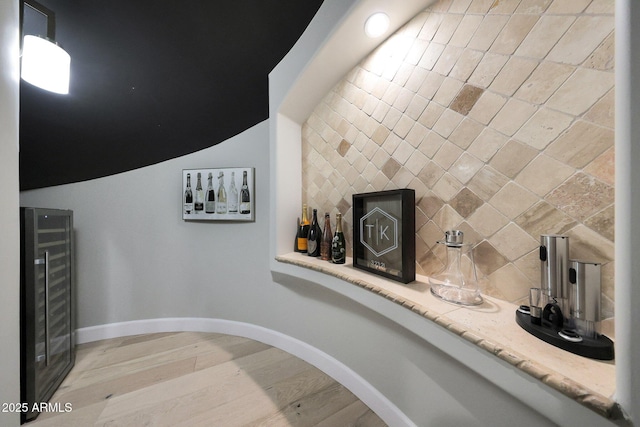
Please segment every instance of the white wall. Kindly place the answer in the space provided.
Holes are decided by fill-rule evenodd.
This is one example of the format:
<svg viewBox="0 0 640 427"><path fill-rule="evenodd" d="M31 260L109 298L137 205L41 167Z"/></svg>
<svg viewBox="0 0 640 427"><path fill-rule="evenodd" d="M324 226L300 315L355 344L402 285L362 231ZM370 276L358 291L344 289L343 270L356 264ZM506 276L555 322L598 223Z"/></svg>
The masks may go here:
<svg viewBox="0 0 640 427"><path fill-rule="evenodd" d="M161 317L202 317L243 318L261 307L256 303L270 301L270 295L256 285L269 275L264 249L267 243L268 215L268 166L267 121L228 141L200 152L141 169L101 179L22 193L20 202L25 206L61 208L74 210L74 225L76 230L78 319L79 328L116 322ZM182 196L182 169L228 166L255 166L256 221L251 223L185 222L181 218Z"/></svg>
<svg viewBox="0 0 640 427"><path fill-rule="evenodd" d="M19 204L18 181L18 119L19 103L18 54L19 50L18 27L19 10L17 1L2 1L0 5L0 199L2 203L0 210L0 296L0 355L0 403L19 402L19 315ZM5 426L19 425L19 413L0 413L0 425Z"/></svg>
<svg viewBox="0 0 640 427"><path fill-rule="evenodd" d="M640 86L637 79L640 74L640 28L638 24L640 17L640 3L633 0L616 0L616 172L616 233L615 237L616 241L616 332L616 399L620 402L636 425L640 425L640 335L640 311L638 307L640 300L640 265L637 261L640 250L640 229L637 224L640 213L640 169L638 165L640 161L640 123L637 118L640 114Z"/></svg>
<svg viewBox="0 0 640 427"><path fill-rule="evenodd" d="M335 358L385 396L417 426L508 426L551 425L545 416L509 395L401 326L351 300L309 282L272 275L270 254L273 250L270 215L293 215L278 203L270 207L271 200L281 200L270 193L269 176L273 172L270 157L271 122L263 122L228 141L200 152L134 171L95 180L21 193L22 205L74 209L75 218L78 277L78 328L84 328L135 320L195 317L239 321L273 330L303 342ZM181 220L181 169L221 166L252 166L256 168L256 223L188 223ZM346 10L340 0L326 0L311 31L317 31L316 44L331 33L336 8ZM566 425L588 425L584 419L604 421L590 411L558 394L556 404L581 416L567 420ZM532 380L532 393L542 385ZM293 245L294 222L292 222L290 240ZM300 198L293 190L291 199Z"/></svg>

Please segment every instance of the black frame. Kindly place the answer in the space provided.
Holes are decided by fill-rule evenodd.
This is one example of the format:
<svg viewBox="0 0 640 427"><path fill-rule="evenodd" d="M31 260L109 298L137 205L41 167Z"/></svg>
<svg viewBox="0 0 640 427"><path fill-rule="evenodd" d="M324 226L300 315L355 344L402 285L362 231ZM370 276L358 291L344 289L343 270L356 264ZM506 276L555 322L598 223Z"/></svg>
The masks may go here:
<svg viewBox="0 0 640 427"><path fill-rule="evenodd" d="M358 194L353 194L353 263L354 267L403 283L408 283L415 280L415 191L411 188ZM393 230L393 237L386 233ZM372 237L371 231L375 226L375 232ZM376 221L375 225L366 221ZM383 220L384 227L378 224ZM384 244L379 244L381 239Z"/></svg>
<svg viewBox="0 0 640 427"><path fill-rule="evenodd" d="M20 308L21 324L20 328L21 354L20 374L21 380L21 424L38 417L37 406L51 398L75 364L76 331L75 306L75 249L73 219L73 210L64 210L21 207L21 277ZM52 257L51 264L65 264L65 269L54 268L49 272L47 250L68 244L66 257ZM67 220L67 228L61 229L47 227L41 223L42 217ZM48 322L53 318L59 318L62 313L67 321L66 328L50 327ZM47 349L51 342L62 343L50 358ZM47 340L48 333L47 329L53 330L52 336ZM47 241L48 236L56 236L55 241ZM49 284L48 275L57 284ZM44 304L39 304L39 294L44 300ZM53 302L49 316L47 306ZM58 280L66 275L66 280Z"/></svg>

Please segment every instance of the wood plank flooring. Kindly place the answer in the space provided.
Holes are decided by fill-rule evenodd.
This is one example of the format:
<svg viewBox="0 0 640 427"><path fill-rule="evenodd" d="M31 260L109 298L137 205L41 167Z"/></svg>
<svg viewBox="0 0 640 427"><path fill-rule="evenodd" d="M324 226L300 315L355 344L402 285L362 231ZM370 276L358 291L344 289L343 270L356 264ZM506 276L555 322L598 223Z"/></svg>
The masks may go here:
<svg viewBox="0 0 640 427"><path fill-rule="evenodd" d="M325 427L348 426L385 427L383 421L347 389L325 374L302 360L274 347L245 338L215 333L181 332L140 335L94 342L78 346L75 366L49 402L63 408L70 403L71 412L44 412L27 427L148 426L215 426L321 426Z"/></svg>

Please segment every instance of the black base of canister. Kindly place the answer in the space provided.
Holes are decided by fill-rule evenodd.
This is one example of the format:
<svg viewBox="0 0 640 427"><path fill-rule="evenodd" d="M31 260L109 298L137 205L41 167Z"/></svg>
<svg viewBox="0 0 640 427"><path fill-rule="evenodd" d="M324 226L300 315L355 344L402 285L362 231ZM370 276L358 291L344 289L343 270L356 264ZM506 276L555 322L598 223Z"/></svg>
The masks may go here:
<svg viewBox="0 0 640 427"><path fill-rule="evenodd" d="M603 335L598 335L596 339L579 335L574 331L560 328L544 319L538 324L533 323L530 314L525 310L520 309L516 311L516 321L518 325L531 334L548 343L562 349L578 355L594 359L603 360L614 360L614 344L612 340Z"/></svg>

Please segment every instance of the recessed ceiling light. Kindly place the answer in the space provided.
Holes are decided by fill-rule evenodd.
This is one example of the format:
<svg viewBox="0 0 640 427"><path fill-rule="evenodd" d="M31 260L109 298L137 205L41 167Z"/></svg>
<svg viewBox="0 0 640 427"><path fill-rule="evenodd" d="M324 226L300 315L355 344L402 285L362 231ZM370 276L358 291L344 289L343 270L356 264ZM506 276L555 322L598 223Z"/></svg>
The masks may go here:
<svg viewBox="0 0 640 427"><path fill-rule="evenodd" d="M365 23L365 32L369 37L374 38L378 37L384 34L387 30L389 26L390 21L388 15L382 12L378 12L370 16Z"/></svg>

